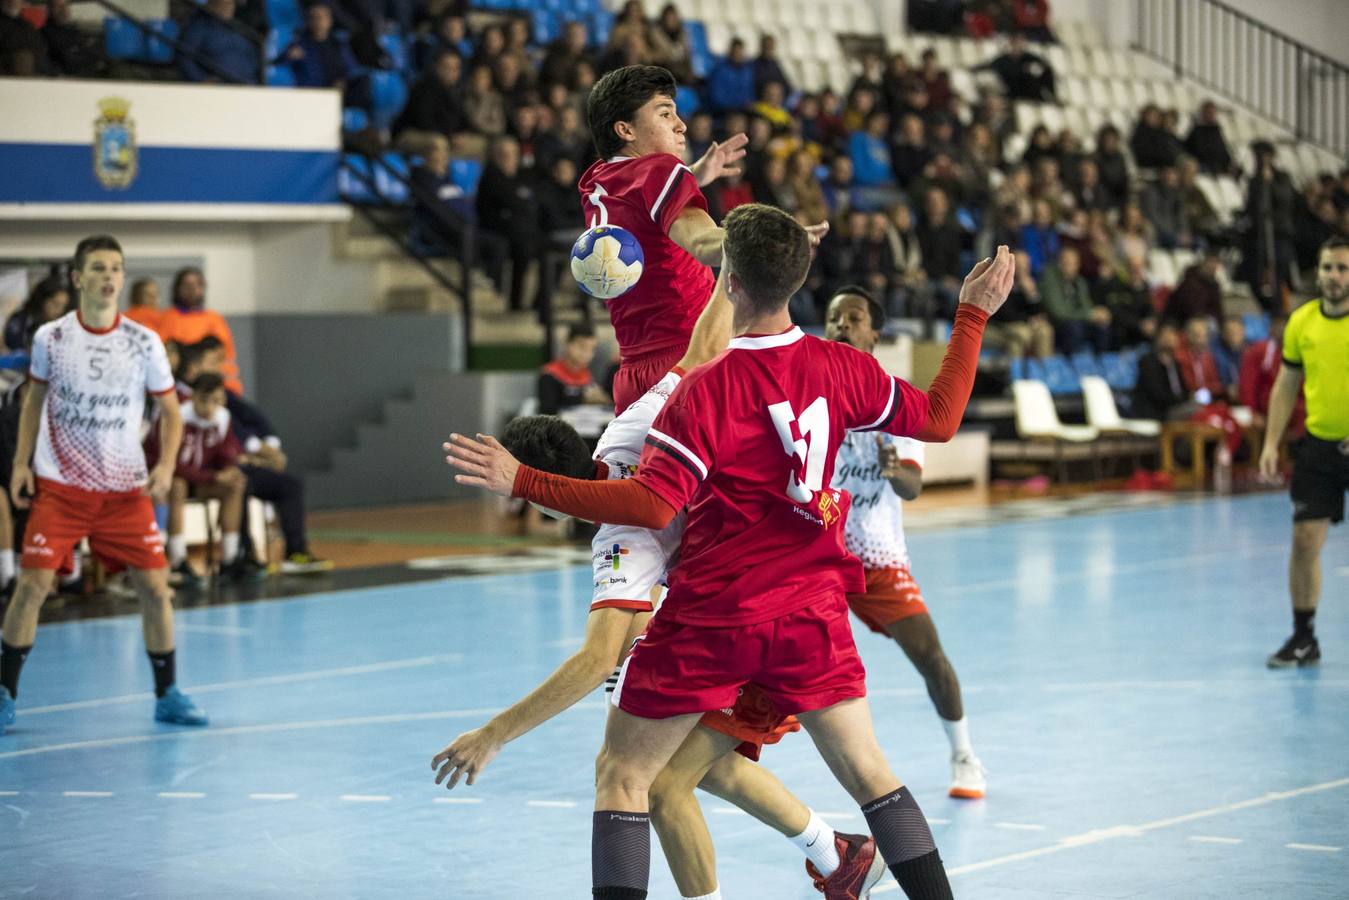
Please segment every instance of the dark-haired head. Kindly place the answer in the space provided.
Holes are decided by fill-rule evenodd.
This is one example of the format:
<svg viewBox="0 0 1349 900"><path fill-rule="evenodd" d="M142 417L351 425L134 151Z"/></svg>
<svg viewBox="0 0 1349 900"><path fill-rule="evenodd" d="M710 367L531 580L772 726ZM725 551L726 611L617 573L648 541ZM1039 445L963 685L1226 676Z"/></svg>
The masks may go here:
<svg viewBox="0 0 1349 900"><path fill-rule="evenodd" d="M640 109L654 98L663 97L673 101L678 84L669 70L658 66L634 65L620 68L606 74L593 86L587 104L587 119L599 158L606 159L620 154L632 138L620 136L615 128L621 123L633 124Z"/></svg>
<svg viewBox="0 0 1349 900"><path fill-rule="evenodd" d="M507 424L500 437L501 444L521 463L549 473L580 479L592 479L596 468L587 446L574 427L559 417L538 415L519 417Z"/></svg>

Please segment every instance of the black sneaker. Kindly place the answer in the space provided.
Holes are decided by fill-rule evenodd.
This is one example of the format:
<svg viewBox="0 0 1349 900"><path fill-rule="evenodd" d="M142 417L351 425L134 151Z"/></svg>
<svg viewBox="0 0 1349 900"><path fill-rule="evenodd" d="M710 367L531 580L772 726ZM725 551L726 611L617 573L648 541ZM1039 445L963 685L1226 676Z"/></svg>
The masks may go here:
<svg viewBox="0 0 1349 900"><path fill-rule="evenodd" d="M268 576L267 568L249 556L245 554L240 556L230 563L221 566L219 573L221 577L236 582L261 580Z"/></svg>
<svg viewBox="0 0 1349 900"><path fill-rule="evenodd" d="M192 567L190 562L185 559L171 569L169 575L169 582L171 586L180 587L198 587L204 579Z"/></svg>
<svg viewBox="0 0 1349 900"><path fill-rule="evenodd" d="M1295 634L1287 640L1281 649L1267 659L1267 667L1272 668L1300 667L1317 664L1321 657L1318 640L1313 635L1301 636Z"/></svg>

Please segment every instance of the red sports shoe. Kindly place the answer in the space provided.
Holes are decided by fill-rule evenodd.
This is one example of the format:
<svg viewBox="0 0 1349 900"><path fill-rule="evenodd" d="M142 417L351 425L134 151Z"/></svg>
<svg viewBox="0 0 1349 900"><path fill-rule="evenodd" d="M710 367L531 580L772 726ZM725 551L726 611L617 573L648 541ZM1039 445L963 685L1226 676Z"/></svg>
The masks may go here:
<svg viewBox="0 0 1349 900"><path fill-rule="evenodd" d="M812 879L817 890L824 894L825 900L867 900L871 890L888 871L884 860L876 851L874 839L868 835L836 833L835 840L840 859L840 867L830 876L825 879L808 859L805 864L807 872Z"/></svg>

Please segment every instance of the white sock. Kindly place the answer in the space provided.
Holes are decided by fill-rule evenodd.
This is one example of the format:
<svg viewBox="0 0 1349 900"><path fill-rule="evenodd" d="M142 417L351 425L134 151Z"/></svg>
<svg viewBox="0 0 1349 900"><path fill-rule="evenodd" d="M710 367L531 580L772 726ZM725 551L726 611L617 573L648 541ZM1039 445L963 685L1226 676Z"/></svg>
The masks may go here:
<svg viewBox="0 0 1349 900"><path fill-rule="evenodd" d="M170 535L167 540L168 560L171 567L174 567L186 559L187 553L186 537L182 535Z"/></svg>
<svg viewBox="0 0 1349 900"><path fill-rule="evenodd" d="M224 532L221 541L221 550L222 558L226 563L233 562L239 554L240 534L237 532Z"/></svg>
<svg viewBox="0 0 1349 900"><path fill-rule="evenodd" d="M713 892L695 897L687 897L681 899L683 900L722 900L722 895L718 886Z"/></svg>
<svg viewBox="0 0 1349 900"><path fill-rule="evenodd" d="M836 845L834 830L811 809L809 821L804 831L795 836L788 837L789 841L799 848L814 865L821 875L827 878L841 865Z"/></svg>
<svg viewBox="0 0 1349 900"><path fill-rule="evenodd" d="M968 755L973 755L973 751L969 736L967 719L963 717L954 721L941 719L951 747L953 757Z"/></svg>
<svg viewBox="0 0 1349 900"><path fill-rule="evenodd" d="M0 583L6 582L15 576L15 552L11 549L0 550Z"/></svg>

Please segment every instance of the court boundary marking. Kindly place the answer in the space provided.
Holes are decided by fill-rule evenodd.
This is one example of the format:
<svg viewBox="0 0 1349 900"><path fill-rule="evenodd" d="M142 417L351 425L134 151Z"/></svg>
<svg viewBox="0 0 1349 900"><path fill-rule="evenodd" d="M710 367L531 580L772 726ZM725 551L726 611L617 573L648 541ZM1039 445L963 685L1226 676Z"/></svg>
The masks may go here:
<svg viewBox="0 0 1349 900"><path fill-rule="evenodd" d="M1349 777L1288 790L1268 793L1262 796L1137 825L1121 825L1093 830L1063 838L1053 844L948 869L948 877L955 877L1082 847L1095 845L1125 837L1139 837L1150 832L1218 815L1257 807L1349 786ZM873 889L873 895L900 890L898 883L892 881Z"/></svg>

